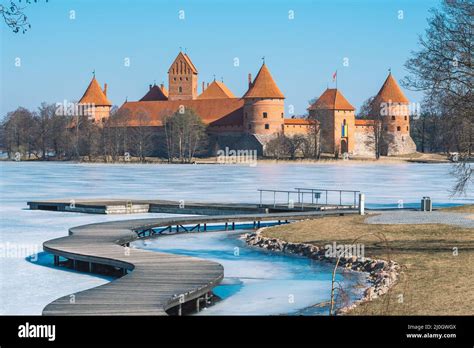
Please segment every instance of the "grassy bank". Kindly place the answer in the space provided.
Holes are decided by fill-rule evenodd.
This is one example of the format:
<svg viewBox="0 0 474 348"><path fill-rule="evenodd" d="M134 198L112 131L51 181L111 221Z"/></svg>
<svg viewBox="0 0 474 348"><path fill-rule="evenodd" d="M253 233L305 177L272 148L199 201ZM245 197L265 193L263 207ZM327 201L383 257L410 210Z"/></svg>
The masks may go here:
<svg viewBox="0 0 474 348"><path fill-rule="evenodd" d="M277 238L292 242L302 242L322 246L332 243L348 244L363 234L382 232L389 242L388 248L378 239L373 236L364 237L356 242L365 244L365 257L395 260L402 265L403 271L400 280L386 295L358 307L349 313L355 315L474 315L474 229L463 228L438 224L408 225L376 225L366 224L364 216L345 216L343 217L331 217L294 223L266 229L262 234L267 237ZM457 248L459 254L455 253L453 248Z"/></svg>
<svg viewBox="0 0 474 348"><path fill-rule="evenodd" d="M447 208L443 208L442 211L451 212L467 213L471 213L474 214L474 205L463 205L459 206L456 206Z"/></svg>

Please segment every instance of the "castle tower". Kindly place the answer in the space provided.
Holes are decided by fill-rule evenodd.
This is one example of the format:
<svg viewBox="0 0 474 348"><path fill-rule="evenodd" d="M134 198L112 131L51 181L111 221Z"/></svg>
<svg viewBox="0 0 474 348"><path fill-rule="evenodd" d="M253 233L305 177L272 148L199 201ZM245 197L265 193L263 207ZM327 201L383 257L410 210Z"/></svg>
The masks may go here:
<svg viewBox="0 0 474 348"><path fill-rule="evenodd" d="M308 108L310 117L318 120L320 124L321 148L321 152L331 153L339 155L345 153L353 153L355 148L355 139L354 135L355 129L355 109L347 100L338 89L328 89Z"/></svg>
<svg viewBox="0 0 474 348"><path fill-rule="evenodd" d="M168 70L169 82L168 100L189 100L196 99L197 95L198 76L198 72L194 65L191 61L187 54L180 52Z"/></svg>
<svg viewBox="0 0 474 348"><path fill-rule="evenodd" d="M374 99L373 104L375 110L382 121L382 144L381 155L396 155L407 154L416 152L416 146L410 135L409 110L409 101L401 89L391 73L389 74L380 90Z"/></svg>
<svg viewBox="0 0 474 348"><path fill-rule="evenodd" d="M110 116L110 111L112 104L107 97L107 83L104 84L104 89L102 90L99 84L96 79L94 75L84 94L78 103L83 113L93 120L94 123L101 124Z"/></svg>
<svg viewBox="0 0 474 348"><path fill-rule="evenodd" d="M244 106L244 125L246 132L250 134L267 135L271 135L282 132L284 123L284 96L273 79L265 63L263 63L253 83L249 74L249 88L243 97L245 101Z"/></svg>

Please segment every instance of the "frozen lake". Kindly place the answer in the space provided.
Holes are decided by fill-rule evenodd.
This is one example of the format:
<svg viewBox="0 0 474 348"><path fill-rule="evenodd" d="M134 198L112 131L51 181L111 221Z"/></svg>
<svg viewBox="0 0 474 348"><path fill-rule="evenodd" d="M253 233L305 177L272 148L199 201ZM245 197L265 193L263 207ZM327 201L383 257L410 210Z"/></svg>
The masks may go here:
<svg viewBox="0 0 474 348"><path fill-rule="evenodd" d="M246 231L227 231L225 232L189 233L178 235L169 235L145 241L138 241L133 244L137 247L149 250L160 251L204 258L218 262L224 266L224 280L213 292L224 300L198 313L202 315L260 315L300 314L312 315L321 314L328 315L328 307L309 307L315 304L325 302L330 300L332 269L330 265L303 257L290 256L255 248L250 248L238 237ZM365 277L362 273L346 272L337 275L337 279L351 298L359 297L363 287L367 287Z"/></svg>
<svg viewBox="0 0 474 348"><path fill-rule="evenodd" d="M26 256L41 250L42 243L46 240L66 235L70 227L93 222L145 217L162 216L155 214L109 216L27 210L26 202L30 200L61 198L65 199L102 198L170 199L189 201L258 202L257 188L290 189L297 187L311 187L359 190L365 193L368 206L375 207L385 206L396 207L401 199L405 206L412 204L417 205L422 196L431 196L435 205L442 205L474 203L472 189L467 197L450 198L449 189L453 184L453 179L449 174L450 164L374 164L360 163L323 164L259 164L255 167L216 165L192 165L84 164L49 162L1 162L0 203L0 234L1 252L26 249L27 253L0 255L0 314L39 314L46 304L58 297L105 283L108 279L51 268L51 259L42 253L37 261L26 260ZM167 238L176 238L173 245L158 244L157 248L177 248L184 252L192 252L188 236L181 235ZM217 234L202 239L203 250L211 250L218 243L228 247L239 240L218 241ZM291 277L290 272L309 266L293 265L287 260L271 259L270 263L287 265L286 281L287 286ZM323 284L325 279L311 279L319 282ZM203 257L216 257L204 252ZM234 295L228 299L240 300Z"/></svg>

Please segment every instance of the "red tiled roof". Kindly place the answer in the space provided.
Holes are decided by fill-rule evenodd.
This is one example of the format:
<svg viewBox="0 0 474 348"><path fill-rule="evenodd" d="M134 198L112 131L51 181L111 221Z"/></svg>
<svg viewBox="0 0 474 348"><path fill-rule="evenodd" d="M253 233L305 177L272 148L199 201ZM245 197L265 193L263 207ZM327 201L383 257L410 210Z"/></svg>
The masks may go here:
<svg viewBox="0 0 474 348"><path fill-rule="evenodd" d="M131 114L127 119L127 126L162 126L162 120L164 116L170 115L179 110L180 106L191 109L200 116L204 123L210 125L243 125L243 110L244 100L239 98L222 98L220 99L187 100L159 101L149 101L127 102L122 105L120 109L127 110Z"/></svg>
<svg viewBox="0 0 474 348"><path fill-rule="evenodd" d="M310 120L301 118L290 118L292 119L287 118L285 119L284 120L284 124L287 125L311 125L312 123Z"/></svg>
<svg viewBox="0 0 474 348"><path fill-rule="evenodd" d="M168 71L169 74L173 66L178 60L183 59L187 65L188 65L192 72L192 73L197 74L198 72L196 68L187 54L182 54L184 53L180 52L179 53L171 65L169 70Z"/></svg>
<svg viewBox="0 0 474 348"><path fill-rule="evenodd" d="M164 101L168 99L161 88L155 84L156 85L151 86L151 87L147 93L139 100L141 101Z"/></svg>
<svg viewBox="0 0 474 348"><path fill-rule="evenodd" d="M99 84L94 76L82 97L79 101L80 104L94 104L97 106L111 106L112 104L108 99L104 92L102 90Z"/></svg>
<svg viewBox="0 0 474 348"><path fill-rule="evenodd" d="M163 85L161 85L160 88L165 96L166 96L167 99L169 95L169 93L165 86Z"/></svg>
<svg viewBox="0 0 474 348"><path fill-rule="evenodd" d="M235 98L234 94L233 94L223 82L216 81L214 80L204 91L204 92L200 94L197 98L198 99L210 99L231 98Z"/></svg>
<svg viewBox="0 0 474 348"><path fill-rule="evenodd" d="M260 69L249 90L245 93L244 98L266 98L285 99L283 94L278 87L273 78L265 63L264 63Z"/></svg>
<svg viewBox="0 0 474 348"><path fill-rule="evenodd" d="M362 119L355 119L355 125L358 126L370 126L374 125L374 120Z"/></svg>
<svg viewBox="0 0 474 348"><path fill-rule="evenodd" d="M391 73L389 74L380 90L376 96L374 100L378 104L382 102L403 103L409 103L409 101L406 97L396 81L393 77Z"/></svg>
<svg viewBox="0 0 474 348"><path fill-rule="evenodd" d="M321 109L338 110L356 110L347 100L338 89L331 89L327 88L323 93L308 109L309 110Z"/></svg>
<svg viewBox="0 0 474 348"><path fill-rule="evenodd" d="M184 56L189 65L191 66L193 73L197 74L198 72L195 66L188 55L185 52Z"/></svg>

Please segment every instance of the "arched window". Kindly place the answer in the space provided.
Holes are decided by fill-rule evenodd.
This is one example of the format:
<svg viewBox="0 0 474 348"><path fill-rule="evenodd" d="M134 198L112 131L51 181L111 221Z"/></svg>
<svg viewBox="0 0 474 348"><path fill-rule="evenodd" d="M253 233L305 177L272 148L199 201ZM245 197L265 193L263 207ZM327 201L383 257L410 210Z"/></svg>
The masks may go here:
<svg viewBox="0 0 474 348"><path fill-rule="evenodd" d="M182 93L182 88L180 85L178 89L179 93Z"/></svg>
<svg viewBox="0 0 474 348"><path fill-rule="evenodd" d="M399 126L397 126L397 131L401 131L401 127Z"/></svg>
<svg viewBox="0 0 474 348"><path fill-rule="evenodd" d="M265 129L269 129L269 124L265 124Z"/></svg>
<svg viewBox="0 0 474 348"><path fill-rule="evenodd" d="M268 116L267 112L263 112L263 118L267 118Z"/></svg>

